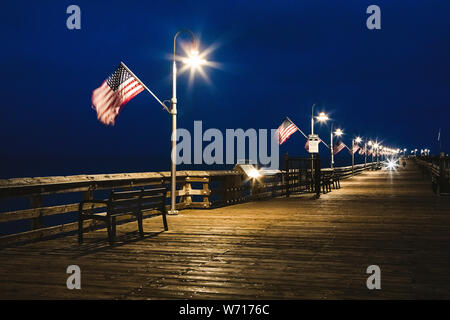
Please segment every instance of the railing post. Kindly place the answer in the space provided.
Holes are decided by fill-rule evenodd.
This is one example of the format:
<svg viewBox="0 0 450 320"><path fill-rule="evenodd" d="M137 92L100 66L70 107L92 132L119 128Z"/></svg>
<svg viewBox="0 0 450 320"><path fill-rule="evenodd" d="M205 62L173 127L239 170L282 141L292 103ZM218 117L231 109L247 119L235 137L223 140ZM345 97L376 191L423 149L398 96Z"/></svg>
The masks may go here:
<svg viewBox="0 0 450 320"><path fill-rule="evenodd" d="M321 174L320 159L320 155L318 154L316 154L314 158L314 170L315 186L315 190L317 198L321 197L320 196L320 192Z"/></svg>
<svg viewBox="0 0 450 320"><path fill-rule="evenodd" d="M233 187L235 191L234 190L234 194L233 198L235 202L240 202L243 197L243 190L242 186L243 174L236 176L234 180L232 181L234 182Z"/></svg>
<svg viewBox="0 0 450 320"><path fill-rule="evenodd" d="M287 152L284 157L285 163L285 179L286 193L286 197L289 197L290 193L289 186L289 157Z"/></svg>
<svg viewBox="0 0 450 320"><path fill-rule="evenodd" d="M211 205L210 196L210 192L209 183L211 179L212 178L208 178L204 177L203 180L202 186L203 196L203 204L204 208L209 208Z"/></svg>
<svg viewBox="0 0 450 320"><path fill-rule="evenodd" d="M258 198L257 182L256 179L251 179L251 183L250 192L251 198L250 198L252 201Z"/></svg>
<svg viewBox="0 0 450 320"><path fill-rule="evenodd" d="M93 200L94 198L94 193L93 188L92 190L90 186L89 190L83 192L82 195L82 200L86 201L89 200ZM90 209L86 209L86 213L88 214L92 214L93 213L93 209L92 208Z"/></svg>
<svg viewBox="0 0 450 320"><path fill-rule="evenodd" d="M223 180L223 187L222 202L225 204L227 204L231 202L233 197L234 197L234 191L232 188L232 181L234 177L232 176L225 176Z"/></svg>
<svg viewBox="0 0 450 320"><path fill-rule="evenodd" d="M441 152L439 160L439 176L438 178L439 190L438 194L442 193L445 190L446 186L445 187L446 182L445 165L445 157L443 152Z"/></svg>
<svg viewBox="0 0 450 320"><path fill-rule="evenodd" d="M43 227L43 221L42 212L40 212L38 217L32 218L31 221L31 230L39 229ZM30 208L38 208L42 207L42 198L40 194L37 194L30 197Z"/></svg>
<svg viewBox="0 0 450 320"><path fill-rule="evenodd" d="M182 190L183 192L184 190L184 196L180 197L180 206L188 208L192 203L192 198L191 194L192 186L190 182L190 178L186 176Z"/></svg>

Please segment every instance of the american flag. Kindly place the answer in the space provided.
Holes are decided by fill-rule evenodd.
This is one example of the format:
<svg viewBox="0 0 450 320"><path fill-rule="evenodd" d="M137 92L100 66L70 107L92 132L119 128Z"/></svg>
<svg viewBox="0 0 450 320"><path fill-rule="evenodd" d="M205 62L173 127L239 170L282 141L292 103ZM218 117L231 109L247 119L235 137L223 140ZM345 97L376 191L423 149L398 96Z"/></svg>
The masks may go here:
<svg viewBox="0 0 450 320"><path fill-rule="evenodd" d="M286 118L283 122L278 128L279 142L280 145L286 141L293 133L298 130L297 126L288 118Z"/></svg>
<svg viewBox="0 0 450 320"><path fill-rule="evenodd" d="M341 141L339 141L333 148L333 154L335 155L337 154L345 148L347 146Z"/></svg>
<svg viewBox="0 0 450 320"><path fill-rule="evenodd" d="M360 148L359 151L359 155L364 155L366 152L366 148Z"/></svg>
<svg viewBox="0 0 450 320"><path fill-rule="evenodd" d="M352 149L354 149L352 151L354 155L360 148L360 146L356 145L354 145Z"/></svg>
<svg viewBox="0 0 450 320"><path fill-rule="evenodd" d="M117 117L122 107L131 99L144 90L144 87L141 83L128 69L125 65L121 62L113 74L106 80L105 80L101 86L93 91L92 96L92 106L96 109L98 120L107 125L114 125L116 117Z"/></svg>

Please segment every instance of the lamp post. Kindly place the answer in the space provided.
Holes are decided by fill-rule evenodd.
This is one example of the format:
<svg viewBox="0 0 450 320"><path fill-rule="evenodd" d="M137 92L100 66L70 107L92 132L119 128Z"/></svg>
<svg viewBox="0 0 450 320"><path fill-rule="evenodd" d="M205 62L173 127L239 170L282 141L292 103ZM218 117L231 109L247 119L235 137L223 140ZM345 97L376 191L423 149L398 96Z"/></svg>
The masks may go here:
<svg viewBox="0 0 450 320"><path fill-rule="evenodd" d="M366 168L367 162L367 140L365 140L364 145L364 154L365 158L364 163L364 168Z"/></svg>
<svg viewBox="0 0 450 320"><path fill-rule="evenodd" d="M310 138L312 138L314 134L314 109L316 104L315 103L312 105L311 120L311 133ZM329 119L327 115L323 112L320 112L317 117L316 117L319 122L324 122L328 120ZM314 153L311 153L311 169L312 181L314 178L313 172L314 166Z"/></svg>
<svg viewBox="0 0 450 320"><path fill-rule="evenodd" d="M330 128L331 126L330 135L330 168L333 169L334 160L333 147L333 123L331 123Z"/></svg>
<svg viewBox="0 0 450 320"><path fill-rule="evenodd" d="M360 137L355 137L357 138L352 139L352 176L354 173L354 161L355 149L354 151L355 147L355 141L357 146L362 140Z"/></svg>
<svg viewBox="0 0 450 320"><path fill-rule="evenodd" d="M324 122L330 119L328 117L324 112L320 112L317 117L316 117L319 122ZM316 104L314 104L312 105L311 128L311 135L315 134L314 133L314 108Z"/></svg>
<svg viewBox="0 0 450 320"><path fill-rule="evenodd" d="M171 208L168 214L177 214L178 212L176 209L176 151L177 129L177 96L176 91L177 85L176 42L177 39L180 34L185 33L189 34L191 38L191 51L189 54L189 58L184 60L186 63L191 65L191 67L197 67L205 62L198 54L198 42L193 32L187 29L183 29L178 31L175 35L173 39L173 58L172 81L172 91L171 108L170 113L172 116L172 135L171 140L172 140L171 163Z"/></svg>
<svg viewBox="0 0 450 320"><path fill-rule="evenodd" d="M378 166L379 155L378 151L379 145L376 141L373 146L375 150L376 154L376 162Z"/></svg>
<svg viewBox="0 0 450 320"><path fill-rule="evenodd" d="M311 121L311 135L314 134L314 112L315 102L312 106Z"/></svg>
<svg viewBox="0 0 450 320"><path fill-rule="evenodd" d="M333 136L342 136L343 132L341 129L336 129L336 130L333 134L333 124L331 124L330 140L330 144L331 160L330 166L333 170L334 164L334 158L333 141Z"/></svg>
<svg viewBox="0 0 450 320"><path fill-rule="evenodd" d="M314 132L314 112L315 102L312 106L311 119L311 137L313 136ZM311 180L314 186L314 172L313 174L314 166L314 153L311 153Z"/></svg>

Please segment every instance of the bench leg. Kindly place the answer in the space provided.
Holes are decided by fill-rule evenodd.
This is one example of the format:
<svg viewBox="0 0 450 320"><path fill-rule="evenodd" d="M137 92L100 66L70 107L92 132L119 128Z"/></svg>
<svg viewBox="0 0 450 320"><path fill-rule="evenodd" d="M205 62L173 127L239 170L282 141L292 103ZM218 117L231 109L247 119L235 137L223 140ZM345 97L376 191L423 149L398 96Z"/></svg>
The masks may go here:
<svg viewBox="0 0 450 320"><path fill-rule="evenodd" d="M142 237L144 236L143 225L143 218L142 213L138 213L137 215L138 227L140 236Z"/></svg>
<svg viewBox="0 0 450 320"><path fill-rule="evenodd" d="M168 226L166 216L166 211L164 206L162 213L162 216L164 228L165 231L168 231Z"/></svg>
<svg viewBox="0 0 450 320"><path fill-rule="evenodd" d="M82 244L83 242L83 219L81 215L79 215L78 218L78 240L79 244Z"/></svg>
<svg viewBox="0 0 450 320"><path fill-rule="evenodd" d="M111 224L113 237L115 240L116 236L116 217L112 217L112 226Z"/></svg>
<svg viewBox="0 0 450 320"><path fill-rule="evenodd" d="M105 221L107 229L108 235L108 237L110 245L113 245L114 243L114 235L112 231L111 220L110 216L109 218L108 216L107 219Z"/></svg>

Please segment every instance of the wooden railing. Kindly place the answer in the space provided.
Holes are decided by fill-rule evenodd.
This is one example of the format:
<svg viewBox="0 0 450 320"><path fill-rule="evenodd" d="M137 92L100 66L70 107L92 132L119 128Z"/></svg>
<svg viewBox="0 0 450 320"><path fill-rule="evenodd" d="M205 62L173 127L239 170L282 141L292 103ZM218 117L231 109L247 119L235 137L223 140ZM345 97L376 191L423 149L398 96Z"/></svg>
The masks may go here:
<svg viewBox="0 0 450 320"><path fill-rule="evenodd" d="M373 170L380 169L381 167L381 163L373 162L374 163L360 164L354 165L352 169L352 166L338 167L334 168L335 175L339 175L340 179L345 179L352 176L352 175L356 175L361 173L366 170Z"/></svg>
<svg viewBox="0 0 450 320"><path fill-rule="evenodd" d="M83 200L107 198L111 190L130 190L138 188L157 186L164 186L169 187L170 179L170 172L146 172L97 175L82 175L7 179L0 181L0 231L5 229L0 237L0 245L18 242L40 239L73 232L77 229L76 219L79 201ZM271 175L265 175L257 179L248 179L244 174L237 171L178 171L177 176L177 209L209 208L286 195L286 172L282 171ZM352 167L334 168L335 174L344 179L352 175ZM354 174L373 168L373 163L366 166L360 165L354 166ZM98 222L92 221L85 221L85 229L93 229L99 227ZM308 192L307 188L303 190L299 189L290 192ZM119 220L128 221L131 217L126 216ZM296 183L291 176L289 183ZM168 191L168 197L172 196Z"/></svg>
<svg viewBox="0 0 450 320"><path fill-rule="evenodd" d="M414 158L417 164L422 171L422 173L430 176L432 183L432 189L434 193L443 195L445 194L449 194L450 190L450 157L446 156L419 156Z"/></svg>

